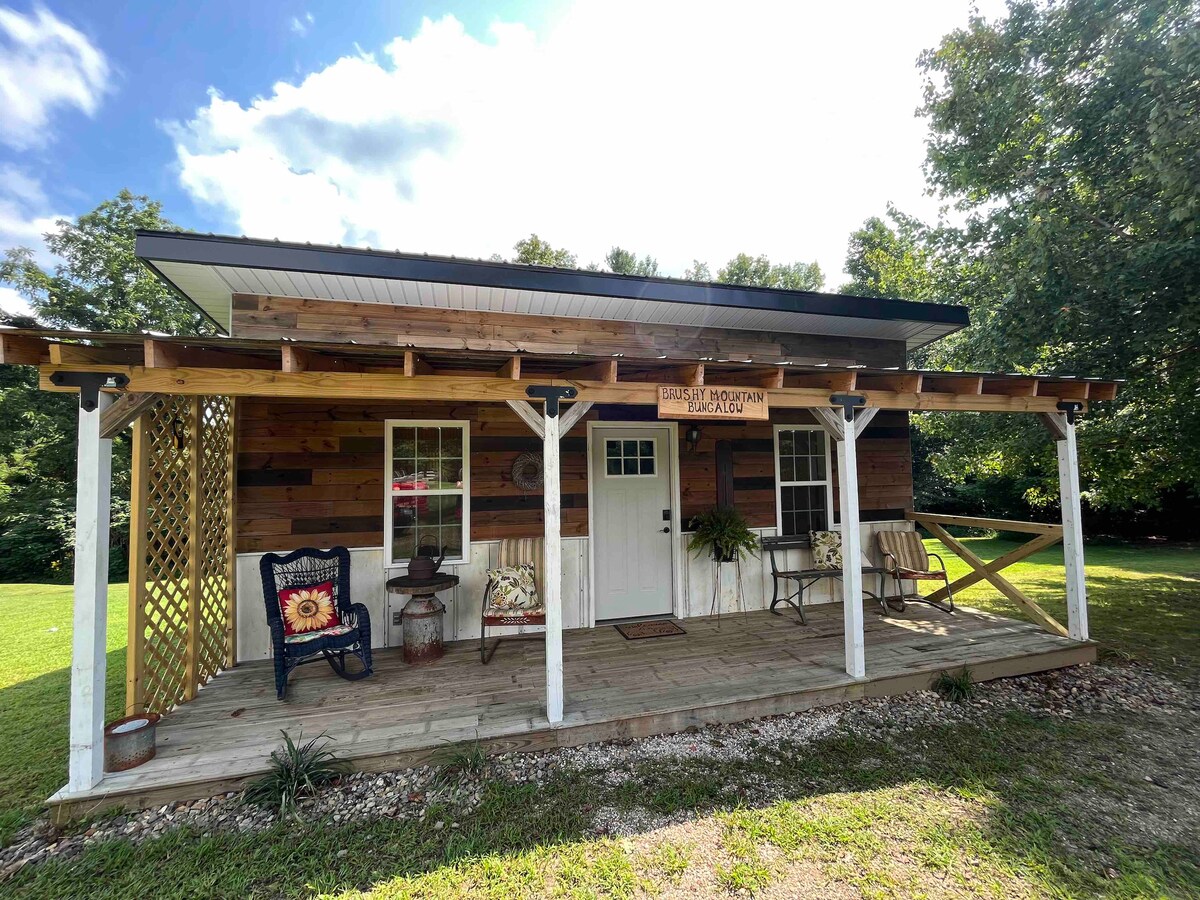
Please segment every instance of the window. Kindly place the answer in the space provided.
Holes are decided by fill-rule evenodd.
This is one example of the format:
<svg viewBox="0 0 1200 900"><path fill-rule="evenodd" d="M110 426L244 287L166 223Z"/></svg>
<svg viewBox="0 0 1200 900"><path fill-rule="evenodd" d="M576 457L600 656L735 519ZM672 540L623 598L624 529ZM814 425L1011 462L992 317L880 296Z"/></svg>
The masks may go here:
<svg viewBox="0 0 1200 900"><path fill-rule="evenodd" d="M777 522L780 535L790 536L801 535L812 531L829 530L831 521L832 487L830 476L829 440L826 432L818 426L775 426L775 439L777 498Z"/></svg>
<svg viewBox="0 0 1200 900"><path fill-rule="evenodd" d="M447 561L463 561L469 553L469 424L460 422L388 420L385 427L386 486L385 525L386 554L391 565L406 563L422 545L436 547L440 556L444 547Z"/></svg>
<svg viewBox="0 0 1200 900"><path fill-rule="evenodd" d="M605 476L609 477L656 476L656 439L631 440L627 439L605 439Z"/></svg>

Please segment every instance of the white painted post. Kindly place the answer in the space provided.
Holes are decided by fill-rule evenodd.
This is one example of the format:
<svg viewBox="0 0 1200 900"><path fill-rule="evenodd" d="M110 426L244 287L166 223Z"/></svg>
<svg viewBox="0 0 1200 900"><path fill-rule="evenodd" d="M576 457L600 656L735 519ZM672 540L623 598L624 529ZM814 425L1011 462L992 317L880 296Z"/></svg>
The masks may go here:
<svg viewBox="0 0 1200 900"><path fill-rule="evenodd" d="M843 437L838 443L841 530L842 534L844 627L846 667L846 673L855 678L865 678L865 645L862 594L861 545L858 480L857 474L856 431L853 422L845 422Z"/></svg>
<svg viewBox="0 0 1200 900"><path fill-rule="evenodd" d="M543 601L546 619L545 651L546 657L546 708L548 721L552 724L561 723L563 716L564 693L563 682L561 584L561 515L559 447L560 418L544 415L543 485L544 495L544 568Z"/></svg>
<svg viewBox="0 0 1200 900"><path fill-rule="evenodd" d="M68 791L83 791L96 786L103 776L103 734L105 710L107 605L112 454L112 440L100 438L101 413L112 402L109 395L100 393L98 408L90 412L79 409L76 528L74 576L73 647L71 679Z"/></svg>
<svg viewBox="0 0 1200 900"><path fill-rule="evenodd" d="M1064 414L1059 419L1066 436L1057 441L1058 466L1062 517L1068 624L1068 635L1074 640L1084 641L1089 639L1088 617L1081 512L1081 501L1075 424Z"/></svg>

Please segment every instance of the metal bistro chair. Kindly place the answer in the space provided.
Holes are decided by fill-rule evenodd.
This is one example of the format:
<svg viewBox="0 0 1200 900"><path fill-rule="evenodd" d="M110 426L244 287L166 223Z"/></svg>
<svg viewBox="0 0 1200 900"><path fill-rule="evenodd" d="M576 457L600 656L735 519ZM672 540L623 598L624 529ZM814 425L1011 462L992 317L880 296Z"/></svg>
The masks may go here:
<svg viewBox="0 0 1200 900"><path fill-rule="evenodd" d="M794 570L780 569L775 556L777 551L786 555L786 551L795 549L808 550L812 548L812 533L794 536L761 537L761 547L769 553L771 568L773 593L769 611L776 616L783 614L775 609L781 603L796 609L801 624L807 624L804 609L804 593L823 579L839 579L843 576L840 568L822 568L816 567ZM880 579L880 600L882 603L884 568L871 565L864 555L862 569L864 575L877 574ZM876 596L864 586L863 593L870 598Z"/></svg>
<svg viewBox="0 0 1200 900"><path fill-rule="evenodd" d="M498 635L489 648L486 640L488 627L523 626L545 626L545 606L527 609L498 609L491 605L493 583L490 578L485 588L481 612L480 654L482 663L486 665L491 659L503 638ZM501 539L499 547L498 567L532 564L539 601L542 597L542 587L544 571L544 538L539 538ZM543 634L519 635L510 639L545 639Z"/></svg>
<svg viewBox="0 0 1200 900"><path fill-rule="evenodd" d="M897 590L896 596L886 598L886 603L897 602L899 611L904 611L906 601L922 602L947 613L953 613L955 609L948 575L944 561L939 555L928 552L917 531L879 531L877 535L877 543L882 554L886 573L894 579ZM947 606L921 596L919 591L909 594L904 593L903 580L919 581L924 580L943 581L947 594ZM940 570L931 568L930 557L939 562Z"/></svg>
<svg viewBox="0 0 1200 900"><path fill-rule="evenodd" d="M285 555L266 553L259 562L268 623L271 631L277 696L282 701L286 696L288 676L299 665L324 659L338 676L351 681L360 680L372 674L370 614L364 604L350 602L350 558L348 548L336 547L326 551L310 548L301 548ZM298 634L287 635L279 601L280 591L323 584L332 583L333 598L341 624ZM347 653L360 661L360 668L353 671L346 667Z"/></svg>

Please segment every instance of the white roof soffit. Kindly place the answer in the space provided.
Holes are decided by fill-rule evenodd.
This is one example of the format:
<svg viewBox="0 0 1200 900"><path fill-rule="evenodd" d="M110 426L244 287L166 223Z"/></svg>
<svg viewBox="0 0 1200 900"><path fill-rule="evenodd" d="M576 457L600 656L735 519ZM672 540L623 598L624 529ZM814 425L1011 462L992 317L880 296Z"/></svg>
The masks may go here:
<svg viewBox="0 0 1200 900"><path fill-rule="evenodd" d="M808 292L783 291L510 264L164 232L141 232L137 239L137 257L228 332L233 293L664 324L905 341L910 351L968 325L966 307Z"/></svg>

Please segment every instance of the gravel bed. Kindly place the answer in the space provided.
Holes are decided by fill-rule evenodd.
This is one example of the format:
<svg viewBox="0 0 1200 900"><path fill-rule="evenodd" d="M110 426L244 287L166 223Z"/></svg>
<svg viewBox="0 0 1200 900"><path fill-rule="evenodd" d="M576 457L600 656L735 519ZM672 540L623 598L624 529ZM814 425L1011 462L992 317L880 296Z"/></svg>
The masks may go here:
<svg viewBox="0 0 1200 900"><path fill-rule="evenodd" d="M426 821L436 808L435 829L453 829L480 804L484 782L539 783L560 772L587 773L603 786L616 787L635 775L639 762L690 759L743 760L771 745L814 743L838 730L863 737L888 738L926 725L977 722L1004 710L1019 710L1066 719L1098 713L1144 713L1153 709L1167 714L1195 706L1190 695L1148 668L1130 666L1087 666L976 685L976 695L969 703L948 703L931 690L738 723L694 728L682 733L625 741L612 741L546 752L506 754L490 758L481 772L462 771L448 777L436 767L425 766L381 774L350 774L301 805L296 814L307 821L329 821L339 824L387 818ZM118 839L138 842L156 839L172 829L186 827L206 835L218 832L258 832L278 823L278 812L244 803L239 792L220 796L103 818L64 831L43 818L22 830L11 845L0 850L0 881L28 865L53 857L72 858L95 842ZM663 818L643 809L621 809L605 806L596 811L592 828L595 834L627 835L678 823L692 814L691 810ZM767 779L749 783L747 799L768 799L774 790Z"/></svg>

